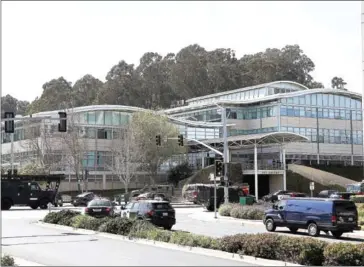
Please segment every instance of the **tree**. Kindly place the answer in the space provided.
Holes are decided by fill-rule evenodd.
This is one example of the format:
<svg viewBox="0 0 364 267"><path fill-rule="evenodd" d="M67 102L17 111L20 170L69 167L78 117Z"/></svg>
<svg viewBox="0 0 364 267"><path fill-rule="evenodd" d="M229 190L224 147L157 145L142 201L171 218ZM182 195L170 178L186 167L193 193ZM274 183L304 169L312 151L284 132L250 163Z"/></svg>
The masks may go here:
<svg viewBox="0 0 364 267"><path fill-rule="evenodd" d="M116 104L121 105L140 106L144 99L139 99L139 81L135 72L133 64L129 64L122 60L109 71L106 77L106 82L102 88L99 92L97 98L97 102L100 104Z"/></svg>
<svg viewBox="0 0 364 267"><path fill-rule="evenodd" d="M20 146L26 150L31 152L36 157L32 158L27 156L28 157L20 160L23 162L27 162L27 164L23 167L22 171L34 174L50 174L50 172L55 170L60 167L61 163L61 156L58 152L57 146L53 134L56 128L56 127L45 123L45 121L33 119L33 120L28 122L24 122L23 126L24 130L24 140L20 141Z"/></svg>
<svg viewBox="0 0 364 267"><path fill-rule="evenodd" d="M86 159L87 151L87 140L84 138L82 129L77 126L80 122L80 115L74 113L71 108L70 110L64 110L69 114L67 118L67 133L59 133L62 146L63 155L65 160L64 164L68 166L68 168L74 172L78 183L79 190L80 192L81 174L84 167L82 162Z"/></svg>
<svg viewBox="0 0 364 267"><path fill-rule="evenodd" d="M159 167L174 155L185 152L184 148L178 146L177 140L166 140L160 147L156 145L156 135L161 135L162 140L169 138L177 138L179 131L173 124L169 123L167 118L165 116L157 115L152 112L137 112L132 115L131 126L134 132L136 141L140 143L140 148L144 155L144 167L150 174L151 183L154 184L154 179L157 175Z"/></svg>
<svg viewBox="0 0 364 267"><path fill-rule="evenodd" d="M176 186L177 186L179 182L190 177L193 173L192 169L189 166L188 162L184 162L184 163L178 165L174 167L168 171L168 178L169 182L170 182Z"/></svg>
<svg viewBox="0 0 364 267"><path fill-rule="evenodd" d="M97 97L98 92L100 91L103 85L103 82L89 74L87 74L80 79L76 81L73 87L73 100L74 104L76 107L90 105L94 103Z"/></svg>
<svg viewBox="0 0 364 267"><path fill-rule="evenodd" d="M27 101L22 101L15 98L8 94L5 96L1 97L1 116L3 117L5 112L14 112L16 116L17 115L25 115L26 109L29 104L29 102Z"/></svg>
<svg viewBox="0 0 364 267"><path fill-rule="evenodd" d="M43 111L54 110L59 110L72 107L74 106L73 99L72 87L72 83L68 81L63 77L59 77L61 78L51 80L43 85L43 90L42 94L40 98L36 98L28 107L27 112L29 114L35 113Z"/></svg>
<svg viewBox="0 0 364 267"><path fill-rule="evenodd" d="M137 176L137 172L141 170L143 162L144 156L142 148L140 143L136 138L133 127L128 126L126 129L119 129L117 132L117 138L112 139L112 146L111 150L112 156L112 163L108 167L112 172L112 173L117 175L120 181L123 182L125 188L125 192L128 192L128 188L131 181Z"/></svg>
<svg viewBox="0 0 364 267"><path fill-rule="evenodd" d="M335 76L335 77L332 78L331 83L332 88L337 89L339 89L346 90L344 86L347 84L343 79L343 78Z"/></svg>

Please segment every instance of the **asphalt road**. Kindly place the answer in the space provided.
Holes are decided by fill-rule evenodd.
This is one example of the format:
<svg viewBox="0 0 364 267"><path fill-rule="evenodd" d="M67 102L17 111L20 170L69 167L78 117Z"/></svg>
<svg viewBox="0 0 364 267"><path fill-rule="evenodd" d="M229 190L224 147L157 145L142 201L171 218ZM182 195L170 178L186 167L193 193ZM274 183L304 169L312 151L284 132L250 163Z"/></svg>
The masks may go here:
<svg viewBox="0 0 364 267"><path fill-rule="evenodd" d="M253 234L258 233L267 233L267 232L263 223L243 223L240 221L222 218L214 219L214 212L208 212L201 208L192 208L188 209L176 209L176 225L172 228L175 230L181 230L203 235L219 237L242 233L249 233ZM360 238L348 238L336 239L331 236L326 236L325 234L321 234L320 239L327 242L339 242L360 243L364 243L364 236ZM291 234L287 228L277 228L276 233L281 234L298 237L308 237L307 231L301 230L296 234Z"/></svg>
<svg viewBox="0 0 364 267"><path fill-rule="evenodd" d="M107 266L168 266L194 266L198 265L205 266L250 266L253 264L195 254L187 252L163 248L100 237L92 234L78 234L73 231L45 228L33 223L46 215L47 211L14 208L9 211L1 211L2 223L2 252L17 257L33 262L49 266L59 266L63 265L74 266L80 265L85 266L98 266L102 265Z"/></svg>

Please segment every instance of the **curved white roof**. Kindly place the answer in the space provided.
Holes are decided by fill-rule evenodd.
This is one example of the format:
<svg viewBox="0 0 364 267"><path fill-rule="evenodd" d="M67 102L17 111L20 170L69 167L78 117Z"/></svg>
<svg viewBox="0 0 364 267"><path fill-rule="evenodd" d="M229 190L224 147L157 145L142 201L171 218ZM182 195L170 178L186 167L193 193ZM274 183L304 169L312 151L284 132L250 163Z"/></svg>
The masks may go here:
<svg viewBox="0 0 364 267"><path fill-rule="evenodd" d="M303 85L296 82L290 81L276 81L272 82L256 85L242 88L226 91L208 95L197 97L190 99L186 100L187 104L189 102L206 99L209 98L221 96L230 94L237 93L249 90L256 89L264 87L270 87L275 86L281 84L285 84L294 85L298 87L299 89L304 90L309 90L309 88Z"/></svg>
<svg viewBox="0 0 364 267"><path fill-rule="evenodd" d="M342 95L354 98L361 100L362 98L361 94L345 90L336 89L328 88L320 88L318 89L313 89L298 91L287 93L283 93L266 96L258 99L244 100L220 100L215 102L198 105L190 105L169 109L162 111L166 114L171 114L190 111L194 110L198 110L202 108L215 107L218 105L226 105L230 104L235 105L247 105L262 102L266 102L273 101L279 99L292 97L311 94L317 93Z"/></svg>

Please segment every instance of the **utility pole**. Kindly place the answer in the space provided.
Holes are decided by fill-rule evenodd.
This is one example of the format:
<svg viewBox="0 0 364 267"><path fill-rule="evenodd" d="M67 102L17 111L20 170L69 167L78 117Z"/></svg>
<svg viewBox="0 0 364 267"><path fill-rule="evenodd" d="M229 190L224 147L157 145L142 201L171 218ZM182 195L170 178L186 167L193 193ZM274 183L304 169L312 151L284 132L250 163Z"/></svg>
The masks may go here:
<svg viewBox="0 0 364 267"><path fill-rule="evenodd" d="M229 199L228 182L228 173L229 153L228 149L227 130L227 118L226 109L225 107L221 107L222 111L221 113L222 117L223 129L223 150L224 170L224 203L227 204L229 203Z"/></svg>
<svg viewBox="0 0 364 267"><path fill-rule="evenodd" d="M11 171L13 175L14 172L14 133L10 133L11 143Z"/></svg>

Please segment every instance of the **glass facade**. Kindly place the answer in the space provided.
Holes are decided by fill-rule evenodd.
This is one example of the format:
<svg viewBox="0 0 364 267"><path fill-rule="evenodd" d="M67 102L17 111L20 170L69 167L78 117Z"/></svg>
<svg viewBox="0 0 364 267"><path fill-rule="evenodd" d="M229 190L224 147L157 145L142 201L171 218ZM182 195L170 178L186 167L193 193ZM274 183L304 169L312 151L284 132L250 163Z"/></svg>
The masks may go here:
<svg viewBox="0 0 364 267"><path fill-rule="evenodd" d="M128 123L130 118L130 113L121 112L117 111L88 111L90 112L85 112L80 116L84 118L80 120L82 121L80 122L84 124L97 125L102 125L117 126L124 125Z"/></svg>

